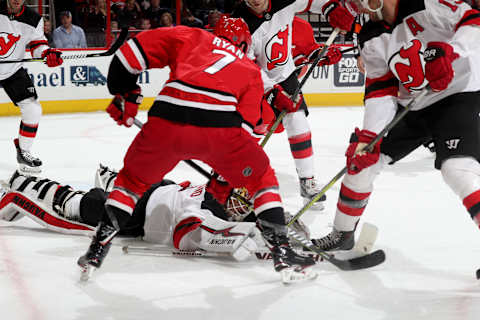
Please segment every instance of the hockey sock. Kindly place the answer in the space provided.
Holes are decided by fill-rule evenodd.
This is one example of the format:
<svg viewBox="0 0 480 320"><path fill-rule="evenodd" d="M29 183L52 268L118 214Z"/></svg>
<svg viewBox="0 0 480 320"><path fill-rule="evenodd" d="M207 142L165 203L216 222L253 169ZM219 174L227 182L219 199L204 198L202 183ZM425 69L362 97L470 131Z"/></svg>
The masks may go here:
<svg viewBox="0 0 480 320"><path fill-rule="evenodd" d="M21 149L26 151L30 151L35 137L38 129L38 123L33 124L29 124L22 121L20 122L19 135L19 144Z"/></svg>
<svg viewBox="0 0 480 320"><path fill-rule="evenodd" d="M314 169L313 152L310 127L306 117L305 112L302 110L297 112L288 114L286 115L283 123L286 129L292 154L299 177L314 177Z"/></svg>
<svg viewBox="0 0 480 320"><path fill-rule="evenodd" d="M286 225L285 216L282 208L278 207L275 208L272 208L264 211L258 215L258 219L272 223L280 225Z"/></svg>
<svg viewBox="0 0 480 320"><path fill-rule="evenodd" d="M362 193L352 190L347 187L342 183L340 191L339 198L337 204L337 212L335 218L334 225L337 230L344 231L351 231L355 229L355 226L358 222L366 207L371 192Z"/></svg>

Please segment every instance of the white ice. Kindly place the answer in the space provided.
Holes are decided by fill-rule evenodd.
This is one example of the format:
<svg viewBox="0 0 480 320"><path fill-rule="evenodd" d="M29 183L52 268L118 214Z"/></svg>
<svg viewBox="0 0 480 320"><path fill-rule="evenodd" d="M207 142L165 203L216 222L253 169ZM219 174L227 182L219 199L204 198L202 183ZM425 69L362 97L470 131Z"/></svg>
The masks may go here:
<svg viewBox="0 0 480 320"><path fill-rule="evenodd" d="M480 281L475 279L474 273L480 266L480 234L462 204L443 182L439 173L433 167L433 155L422 147L396 165L386 169L377 180L371 200L362 220L375 224L380 229L376 247L386 250L386 263L368 270L343 272L324 262L314 267L319 274L316 280L306 283L286 286L282 284L270 261L251 261L240 263L220 259L123 256L119 244L113 247L103 265L89 284L80 284L76 259L85 252L90 240L86 237L61 235L47 231L26 218L14 223L0 222L0 319L86 319L186 319L191 320L212 319L363 319L402 319L469 320L480 319ZM120 169L125 151L138 130L119 127L104 113L49 115L43 117L33 152L44 161L43 176L84 189L91 187L98 162ZM358 107L311 108L310 122L312 127L316 169L320 181L327 183L345 164L344 152L351 131L362 122L362 109ZM285 134L279 134L269 142L266 149L278 176L285 207L294 213L301 207L296 174ZM16 167L13 137L17 135L19 121L18 117L0 118L0 179L8 179ZM333 219L339 186L338 182L327 194L328 198L325 213L307 212L303 218L310 227L314 236L320 236L328 232ZM178 180L189 179L195 183L204 183L205 179L184 164L180 164L168 177ZM143 112L139 117L144 122L147 116Z"/></svg>

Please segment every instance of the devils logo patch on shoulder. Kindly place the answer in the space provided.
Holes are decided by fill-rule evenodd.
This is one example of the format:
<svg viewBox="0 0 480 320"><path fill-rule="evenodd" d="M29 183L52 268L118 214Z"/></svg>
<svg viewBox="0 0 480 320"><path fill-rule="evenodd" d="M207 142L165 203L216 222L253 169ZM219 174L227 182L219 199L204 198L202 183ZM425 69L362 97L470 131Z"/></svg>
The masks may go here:
<svg viewBox="0 0 480 320"><path fill-rule="evenodd" d="M15 50L18 41L20 40L21 36L19 35L12 34L10 33L0 32L0 59L4 59L9 57Z"/></svg>

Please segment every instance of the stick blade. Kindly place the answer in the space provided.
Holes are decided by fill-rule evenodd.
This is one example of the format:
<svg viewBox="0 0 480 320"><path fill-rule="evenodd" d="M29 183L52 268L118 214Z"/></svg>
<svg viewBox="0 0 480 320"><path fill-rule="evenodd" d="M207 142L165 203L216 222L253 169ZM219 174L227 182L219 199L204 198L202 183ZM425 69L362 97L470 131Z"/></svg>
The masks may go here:
<svg viewBox="0 0 480 320"><path fill-rule="evenodd" d="M352 259L347 260L343 260L337 259L332 256L329 260L331 263L335 265L342 270L347 271L351 271L364 269L374 267L384 262L386 258L384 250L378 250L369 254L359 257Z"/></svg>

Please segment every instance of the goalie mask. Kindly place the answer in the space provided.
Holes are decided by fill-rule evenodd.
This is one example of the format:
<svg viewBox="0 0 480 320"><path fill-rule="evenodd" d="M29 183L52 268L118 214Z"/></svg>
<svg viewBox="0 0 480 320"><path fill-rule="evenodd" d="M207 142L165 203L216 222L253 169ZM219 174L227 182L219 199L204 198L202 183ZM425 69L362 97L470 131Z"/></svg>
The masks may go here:
<svg viewBox="0 0 480 320"><path fill-rule="evenodd" d="M251 35L249 31L248 26L242 18L227 18L224 14L217 23L214 32L218 37L225 38L231 42L245 53L247 52L252 42Z"/></svg>
<svg viewBox="0 0 480 320"><path fill-rule="evenodd" d="M248 206L238 199L233 195L227 199L225 206L225 210L231 221L235 221L240 222L244 220L251 212L248 207ZM239 189L234 189L234 193L240 195L246 199L250 201L250 197L247 190L244 188Z"/></svg>

